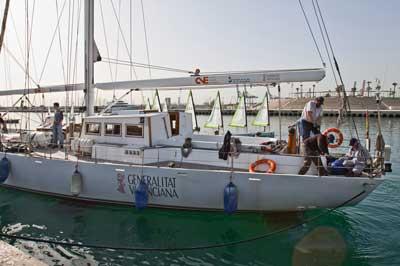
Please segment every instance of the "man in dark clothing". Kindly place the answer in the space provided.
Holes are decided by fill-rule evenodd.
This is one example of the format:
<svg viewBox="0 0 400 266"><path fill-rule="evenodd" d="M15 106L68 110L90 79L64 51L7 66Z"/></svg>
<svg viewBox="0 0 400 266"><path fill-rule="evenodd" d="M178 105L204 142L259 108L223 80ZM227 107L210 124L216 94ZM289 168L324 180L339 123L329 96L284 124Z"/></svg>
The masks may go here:
<svg viewBox="0 0 400 266"><path fill-rule="evenodd" d="M64 139L62 127L63 117L63 113L60 109L59 103L57 101L53 106L55 111L54 115L53 132L53 137L52 141L53 145L57 146L59 143L61 149L63 146Z"/></svg>
<svg viewBox="0 0 400 266"><path fill-rule="evenodd" d="M328 138L324 135L319 134L308 138L304 141L305 151L305 156L304 163L303 167L299 170L299 175L305 175L308 171L312 162L316 166L318 170L319 176L323 176L327 175L327 171L324 167L321 160L320 155L329 155L328 146Z"/></svg>

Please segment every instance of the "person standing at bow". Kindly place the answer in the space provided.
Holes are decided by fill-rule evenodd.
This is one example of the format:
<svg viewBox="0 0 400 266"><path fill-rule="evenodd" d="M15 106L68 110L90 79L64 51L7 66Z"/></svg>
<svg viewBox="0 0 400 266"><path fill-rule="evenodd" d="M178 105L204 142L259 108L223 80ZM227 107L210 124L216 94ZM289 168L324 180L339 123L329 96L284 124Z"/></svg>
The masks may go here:
<svg viewBox="0 0 400 266"><path fill-rule="evenodd" d="M52 144L55 146L59 145L60 148L63 148L64 140L62 125L63 119L63 113L60 109L59 103L57 102L56 101L53 105L55 111L54 116L54 120L52 130L53 136L52 140Z"/></svg>
<svg viewBox="0 0 400 266"><path fill-rule="evenodd" d="M302 112L302 114L299 123L300 121L300 130L302 137L303 141L310 137L311 133L311 132L315 135L320 134L320 128L322 117L322 110L323 112L322 106L324 103L324 99L321 95L321 97L318 97L313 100L309 101L305 106Z"/></svg>

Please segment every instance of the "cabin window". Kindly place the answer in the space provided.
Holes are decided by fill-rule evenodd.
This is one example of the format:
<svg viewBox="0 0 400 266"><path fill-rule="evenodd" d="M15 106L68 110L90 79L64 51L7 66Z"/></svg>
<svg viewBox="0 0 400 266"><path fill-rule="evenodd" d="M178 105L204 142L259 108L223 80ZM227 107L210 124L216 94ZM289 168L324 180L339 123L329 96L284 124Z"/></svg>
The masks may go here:
<svg viewBox="0 0 400 266"><path fill-rule="evenodd" d="M126 125L126 136L129 137L143 137L143 125Z"/></svg>
<svg viewBox="0 0 400 266"><path fill-rule="evenodd" d="M121 136L121 124L105 124L105 135L114 136Z"/></svg>
<svg viewBox="0 0 400 266"><path fill-rule="evenodd" d="M100 131L101 125L100 123L86 123L86 134L93 135L100 135Z"/></svg>

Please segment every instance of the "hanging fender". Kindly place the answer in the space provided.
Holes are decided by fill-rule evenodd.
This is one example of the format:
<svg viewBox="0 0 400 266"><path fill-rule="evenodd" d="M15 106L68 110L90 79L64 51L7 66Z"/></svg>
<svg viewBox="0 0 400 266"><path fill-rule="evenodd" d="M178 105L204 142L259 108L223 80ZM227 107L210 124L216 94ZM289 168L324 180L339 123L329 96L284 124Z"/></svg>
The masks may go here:
<svg viewBox="0 0 400 266"><path fill-rule="evenodd" d="M276 170L276 163L274 160L268 159L262 159L254 162L249 165L249 171L250 173L254 173L257 172L256 169L259 165L265 164L269 166L268 167L267 173L274 173Z"/></svg>
<svg viewBox="0 0 400 266"><path fill-rule="evenodd" d="M337 128L329 128L322 132L323 135L328 136L331 134L334 136L335 142L333 143L329 143L328 146L330 148L336 148L340 146L343 142L344 137L343 136L342 132Z"/></svg>

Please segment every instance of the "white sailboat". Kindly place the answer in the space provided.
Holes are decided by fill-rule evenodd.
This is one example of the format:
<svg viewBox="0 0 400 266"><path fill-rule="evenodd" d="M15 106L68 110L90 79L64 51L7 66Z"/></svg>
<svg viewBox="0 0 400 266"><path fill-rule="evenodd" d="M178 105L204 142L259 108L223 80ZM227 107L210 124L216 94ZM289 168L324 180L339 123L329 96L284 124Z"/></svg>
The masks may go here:
<svg viewBox="0 0 400 266"><path fill-rule="evenodd" d="M185 112L191 114L192 118L193 131L200 131L200 127L199 129L197 118L195 106L192 92L193 91L189 90L189 93L185 109Z"/></svg>
<svg viewBox="0 0 400 266"><path fill-rule="evenodd" d="M33 93L85 89L86 116L83 120L81 134L71 142L71 152L40 149L28 153L0 153L0 178L4 187L77 200L118 204L167 208L182 209L241 211L293 211L335 207L344 203L351 205L358 203L384 181L382 168L373 168L373 175L359 177L331 176L317 176L315 168L307 175L297 175L304 158L298 154L270 154L262 151L260 145L266 138L240 137L241 147L235 146L233 150L225 150L229 143L221 136L193 134L192 115L185 112L166 112L120 111L114 113L95 115L94 110L94 87L105 90L126 89L134 91L159 89L163 90L186 88L199 89L233 87L239 84L266 85L293 82L321 81L325 75L325 69L276 70L272 71L240 72L172 78L103 83L93 83L93 12L94 0L85 0L85 83L76 85L49 86L27 90ZM219 91L214 103L213 114L205 126L212 127L223 127ZM268 172L248 171L259 161L267 161L270 168ZM0 95L14 95L22 92L17 90L1 91Z"/></svg>
<svg viewBox="0 0 400 266"><path fill-rule="evenodd" d="M252 125L261 127L265 127L270 126L269 107L268 94L267 91L263 99L259 110L258 111L256 116L252 123Z"/></svg>
<svg viewBox="0 0 400 266"><path fill-rule="evenodd" d="M240 97L238 105L232 119L230 124L229 125L229 126L234 127L246 128L247 126L247 118L246 99L245 94L244 94Z"/></svg>
<svg viewBox="0 0 400 266"><path fill-rule="evenodd" d="M221 128L223 131L224 126L222 112L222 108L220 96L220 92L218 90L216 98L215 97L213 107L209 117L204 125L205 128L212 128L217 129L218 132Z"/></svg>

